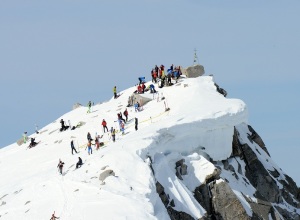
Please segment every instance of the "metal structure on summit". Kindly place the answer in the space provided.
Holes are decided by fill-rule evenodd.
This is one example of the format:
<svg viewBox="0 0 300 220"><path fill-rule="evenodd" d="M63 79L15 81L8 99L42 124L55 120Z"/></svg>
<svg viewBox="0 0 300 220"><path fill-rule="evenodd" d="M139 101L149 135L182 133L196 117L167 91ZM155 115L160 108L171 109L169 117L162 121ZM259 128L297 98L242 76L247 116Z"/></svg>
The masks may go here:
<svg viewBox="0 0 300 220"><path fill-rule="evenodd" d="M193 64L194 66L198 64L199 64L197 53L197 51L198 50L194 49L194 60Z"/></svg>

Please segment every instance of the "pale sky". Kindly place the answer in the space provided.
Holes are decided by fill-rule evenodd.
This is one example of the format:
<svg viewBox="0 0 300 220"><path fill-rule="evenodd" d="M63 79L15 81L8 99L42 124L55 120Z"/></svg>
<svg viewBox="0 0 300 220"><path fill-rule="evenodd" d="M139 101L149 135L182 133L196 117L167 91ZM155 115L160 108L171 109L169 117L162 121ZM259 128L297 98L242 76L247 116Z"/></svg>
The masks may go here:
<svg viewBox="0 0 300 220"><path fill-rule="evenodd" d="M228 97L242 99L249 107L249 123L263 139L274 161L290 175L295 176L299 172L294 168L299 156L300 118L297 111L300 105L297 97L300 79L299 74L300 40L300 1L250 1L165 1L50 1L18 1L8 0L0 2L0 76L1 110L0 119L2 123L0 146L6 146L18 140L24 131L33 132L37 123L41 128L70 110L75 102L85 104L90 100L96 103L110 99L114 84L121 90L136 84L138 76L142 75L149 79L151 68L156 64L189 66L193 64L193 54L196 47L200 64L205 67L206 75L214 74L216 82L228 92Z"/></svg>

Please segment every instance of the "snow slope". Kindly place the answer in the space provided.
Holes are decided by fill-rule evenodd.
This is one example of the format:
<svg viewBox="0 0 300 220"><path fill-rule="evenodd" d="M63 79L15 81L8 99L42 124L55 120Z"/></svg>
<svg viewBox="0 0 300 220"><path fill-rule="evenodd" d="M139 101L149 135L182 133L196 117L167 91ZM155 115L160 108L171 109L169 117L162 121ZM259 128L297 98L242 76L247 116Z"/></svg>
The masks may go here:
<svg viewBox="0 0 300 220"><path fill-rule="evenodd" d="M103 133L101 124L102 119L106 119L108 126L118 128L117 121L117 113L125 110L128 98L136 88L133 87L121 92L121 96L117 99L112 99L104 103L93 105L91 113L87 114L87 107L81 107L67 113L40 130L40 134L32 134L40 144L33 148L27 149L28 143L20 146L13 144L0 150L0 219L49 219L53 212L62 219L169 219L169 215L157 193L155 184L157 180L165 186L169 186L166 191L175 204L174 210L185 212L195 218L200 218L206 212L194 198L191 192L205 180L216 168L208 160L220 161L229 158L232 148L232 138L235 126L247 123L247 108L243 101L236 99L229 99L216 92L212 76L203 76L192 79L183 78L175 85L158 89L159 96L147 93L143 94L153 100L143 106L143 111L135 112L133 107L128 107L129 115L129 121L125 126L125 136L117 132L116 142L111 141L109 133ZM87 132L91 133L93 138L97 134L103 135L104 147L97 151L93 148L93 154L89 156L85 149ZM188 174L181 181L176 177L174 163L184 157L188 167ZM82 126L74 130L59 132L61 118L75 126L78 122L86 122ZM98 176L106 170L112 170L116 176L108 176L103 183ZM64 175L59 174L56 167L59 159L65 162ZM72 155L70 145L71 138L79 150L78 154ZM79 155L85 162L81 168L74 169ZM156 172L154 177L149 164L149 157L153 159L152 166ZM139 119L138 132L134 128L134 117ZM171 111L165 111L165 107L169 107Z"/></svg>

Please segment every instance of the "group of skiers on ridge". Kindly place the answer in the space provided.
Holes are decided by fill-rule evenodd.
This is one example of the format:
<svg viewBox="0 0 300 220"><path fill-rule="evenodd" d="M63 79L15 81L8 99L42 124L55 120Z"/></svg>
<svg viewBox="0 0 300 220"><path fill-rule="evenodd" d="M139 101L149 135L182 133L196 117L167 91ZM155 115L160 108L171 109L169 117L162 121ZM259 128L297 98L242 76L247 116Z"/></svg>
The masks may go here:
<svg viewBox="0 0 300 220"><path fill-rule="evenodd" d="M165 76L164 70L164 66L162 64L159 68L157 65L151 70L152 82L157 83L157 78L164 80ZM87 138L88 142L86 148L88 151L88 155L92 154L92 145L95 145L97 150L105 144L98 140L102 137L95 135L95 144L92 144L92 138L90 133L88 131ZM127 107L123 113L117 113L117 120L119 124L120 130L124 135L125 125L128 121L128 112ZM139 77L140 84L140 88L136 91L141 92L145 92L144 77ZM64 131L71 127L66 125L63 119L60 120L61 126L60 131ZM115 137L117 132L115 128L111 127L110 131L113 143L115 141ZM108 132L107 122L103 119L101 124L103 128L103 133ZM75 147L72 139L71 141L71 151L72 155L78 152ZM58 166L60 174L62 174L64 162L60 160ZM31 138L29 148L33 147L38 144L35 140L35 138ZM168 75L174 77L173 63L168 71ZM152 83L149 87L151 93L156 93L155 87ZM93 102L89 101L87 106L88 108L87 113L91 112L92 103ZM135 111L139 111L140 104L138 102L134 104ZM79 160L75 167L78 168L82 165L82 160L79 156ZM116 86L114 86L113 90L114 94L114 98L118 98ZM135 116L135 130L138 130L138 120ZM24 132L24 144L27 140L27 132ZM176 67L175 70L181 74L180 67ZM178 77L180 75L175 75ZM123 117L124 114L125 120Z"/></svg>
<svg viewBox="0 0 300 220"><path fill-rule="evenodd" d="M164 86L164 82L166 77L164 71L164 67L162 64L159 68L156 64L155 66L151 71L152 82L157 84L157 78L161 79L161 85L158 87L162 88ZM92 154L92 145L96 145L96 150L98 150L102 144L103 147L104 143L99 141L99 140L103 135L101 137L96 135L95 138L95 144L92 144L92 138L90 132L88 132L87 137L88 142L86 148L88 148L88 155ZM181 74L180 66L176 67L174 72L173 63L168 71L167 78L168 79L167 84L171 86L171 78L176 76L176 82ZM126 107L124 112L125 120L122 116L122 113L117 113L120 130L124 135L124 126L127 121L128 123L128 112ZM140 82L136 92L140 93L144 93L146 89L144 82L145 77L140 77L139 80ZM63 168L65 163L60 159L57 167L61 176L63 173ZM65 125L64 119L60 119L61 126L60 130L61 132L67 130L70 126ZM110 131L113 142L115 142L115 136L117 132L115 128L111 127ZM101 124L103 128L103 132L108 132L107 122L103 119ZM151 83L146 90L150 90L150 93L156 93L155 86ZM71 139L71 150L72 156L74 153L78 153L74 145L74 141ZM76 169L80 168L83 164L82 160L79 156L76 165ZM38 144L35 140L35 138L31 138L29 148L33 147ZM118 98L116 86L113 87L114 99ZM92 105L91 101L89 101L87 106L88 108L87 113L91 113L91 109ZM135 117L134 122L135 120L135 130L138 131L138 118ZM138 102L134 104L135 111L139 111L140 106ZM26 143L27 139L27 132L24 132L23 137L23 142ZM59 217L56 217L54 212L51 217L51 220L59 219ZM74 127L72 130L76 128Z"/></svg>

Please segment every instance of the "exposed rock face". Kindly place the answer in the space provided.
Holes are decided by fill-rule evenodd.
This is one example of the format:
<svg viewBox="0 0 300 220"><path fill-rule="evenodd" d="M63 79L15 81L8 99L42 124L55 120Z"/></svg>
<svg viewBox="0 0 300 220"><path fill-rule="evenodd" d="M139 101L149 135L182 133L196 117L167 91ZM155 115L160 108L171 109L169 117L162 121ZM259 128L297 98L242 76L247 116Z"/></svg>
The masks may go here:
<svg viewBox="0 0 300 220"><path fill-rule="evenodd" d="M257 198L271 202L280 202L280 191L276 183L270 175L263 165L259 160L256 155L252 150L247 144L245 144L241 146L243 151L244 157L244 159L246 163L246 176L252 185L256 188L257 192Z"/></svg>
<svg viewBox="0 0 300 220"><path fill-rule="evenodd" d="M300 190L292 178L285 174L280 169L268 166L268 170L263 163L268 163L268 151L260 137L250 125L248 125L249 133L244 134L244 137L248 138L247 143L243 142L238 131L235 127L232 144L232 153L230 158L220 161L210 161L215 167L213 173L207 175L204 181L192 192L196 201L207 211L199 220L250 220L272 219L274 220L291 219L300 220L299 200L300 196ZM156 190L169 215L171 220L187 220L194 219L190 215L184 212L180 212L175 209L176 205L165 192L165 188L157 180L156 185ZM188 164L184 158L174 163L174 172L177 178L184 183L185 175L191 175L188 171ZM242 191L237 194L237 189L230 188L239 182L252 189L251 195L244 194ZM222 177L222 172L233 175L227 178ZM154 175L155 171L151 166ZM236 182L231 186L232 181Z"/></svg>
<svg viewBox="0 0 300 220"><path fill-rule="evenodd" d="M249 130L251 133L252 134L248 134L248 138L252 139L249 141L253 140L256 143L270 156L270 155L262 139L250 125L248 125Z"/></svg>
<svg viewBox="0 0 300 220"><path fill-rule="evenodd" d="M215 215L217 219L246 220L251 219L246 212L246 211L240 201L225 181L218 183L213 185L212 190L211 188L212 198L212 202L214 209Z"/></svg>
<svg viewBox="0 0 300 220"><path fill-rule="evenodd" d="M179 212L172 208L176 205L174 205L174 201L169 201L169 197L168 196L164 191L164 187L157 181L156 184L156 190L159 195L160 198L166 208L169 215L172 220L194 220L194 218L188 214L183 212Z"/></svg>

